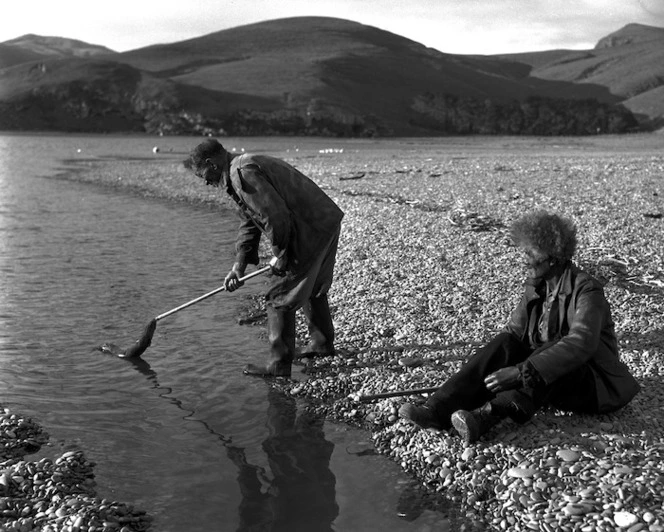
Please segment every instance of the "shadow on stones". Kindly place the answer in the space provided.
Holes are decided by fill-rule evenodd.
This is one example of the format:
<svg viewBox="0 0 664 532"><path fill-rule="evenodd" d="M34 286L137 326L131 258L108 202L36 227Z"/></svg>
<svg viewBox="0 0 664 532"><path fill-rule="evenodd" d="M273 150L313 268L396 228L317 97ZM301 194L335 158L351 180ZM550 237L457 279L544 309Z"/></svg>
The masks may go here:
<svg viewBox="0 0 664 532"><path fill-rule="evenodd" d="M643 333L629 333L622 336L621 341L628 340L629 342L628 347L632 348L637 347L640 349L651 349L660 350L664 348L664 328L661 328Z"/></svg>

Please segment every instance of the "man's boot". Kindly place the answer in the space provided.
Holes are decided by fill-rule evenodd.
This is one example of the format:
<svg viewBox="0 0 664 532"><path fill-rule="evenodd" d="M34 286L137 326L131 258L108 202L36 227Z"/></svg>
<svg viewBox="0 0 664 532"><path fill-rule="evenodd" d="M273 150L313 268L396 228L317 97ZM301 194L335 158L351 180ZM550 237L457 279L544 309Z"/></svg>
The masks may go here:
<svg viewBox="0 0 664 532"><path fill-rule="evenodd" d="M270 355L268 361L265 365L260 365L248 364L243 372L248 375L265 376L279 376L290 377L291 373L291 368L295 350L295 311L287 311L277 310L270 306L267 306L267 318L268 336L270 344Z"/></svg>
<svg viewBox="0 0 664 532"><path fill-rule="evenodd" d="M299 350L298 355L299 358L315 356L321 356L332 355L335 353L334 346L334 328L329 306L327 295L311 298L302 308L303 312L306 316L310 340L307 346Z"/></svg>
<svg viewBox="0 0 664 532"><path fill-rule="evenodd" d="M398 412L399 416L400 417L425 429L443 430L445 428L438 419L434 411L425 405L421 406L417 406L409 403L405 403L400 408Z"/></svg>
<svg viewBox="0 0 664 532"><path fill-rule="evenodd" d="M486 403L485 405L472 411L463 410L459 410L453 413L451 417L452 424L466 444L470 444L478 441L481 436L503 419L504 416L498 415L492 407L491 403Z"/></svg>

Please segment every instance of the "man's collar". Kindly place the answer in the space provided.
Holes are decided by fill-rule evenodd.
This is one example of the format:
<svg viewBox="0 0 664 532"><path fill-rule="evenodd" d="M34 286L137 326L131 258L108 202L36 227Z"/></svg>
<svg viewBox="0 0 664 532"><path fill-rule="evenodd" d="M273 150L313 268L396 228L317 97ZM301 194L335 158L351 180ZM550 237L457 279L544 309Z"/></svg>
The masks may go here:
<svg viewBox="0 0 664 532"><path fill-rule="evenodd" d="M566 295L571 294L573 289L572 284L572 276L573 264L569 260L566 264L558 284L558 295L564 294ZM529 300L536 299L543 296L546 292L544 288L545 280L541 278L528 278L525 282L526 289L529 294Z"/></svg>
<svg viewBox="0 0 664 532"><path fill-rule="evenodd" d="M228 190L232 190L232 188L230 176L230 172L231 162L234 157L235 156L226 151L225 155L224 162L222 166L222 187Z"/></svg>
<svg viewBox="0 0 664 532"><path fill-rule="evenodd" d="M559 294L571 294L573 290L572 283L572 271L574 267L571 261L568 261L563 272L559 286Z"/></svg>

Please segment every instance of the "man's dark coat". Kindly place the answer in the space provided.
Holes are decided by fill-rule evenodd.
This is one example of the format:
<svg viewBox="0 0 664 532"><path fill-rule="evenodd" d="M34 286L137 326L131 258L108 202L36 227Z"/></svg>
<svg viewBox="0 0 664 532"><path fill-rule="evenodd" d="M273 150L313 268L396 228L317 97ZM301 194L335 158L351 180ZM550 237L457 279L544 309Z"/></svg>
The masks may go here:
<svg viewBox="0 0 664 532"><path fill-rule="evenodd" d="M285 161L270 156L246 154L232 157L229 174L230 186L227 191L239 206L242 220L236 244L237 255L236 262L243 264L258 264L258 246L261 234L265 234L271 245L274 256L280 258L286 255L289 270L296 274L306 271L310 265L326 247L333 236L338 233L343 213L332 199L310 179Z"/></svg>
<svg viewBox="0 0 664 532"><path fill-rule="evenodd" d="M569 262L563 275L558 296L558 310L555 330L559 332L560 338L553 345L529 357L528 361L547 385L584 365L588 366L594 377L599 413L610 412L627 404L639 392L639 385L619 357L617 341L609 305L599 282ZM541 304L541 295L546 293L542 285L536 286L531 283L526 285L525 293L505 329L524 342L534 346L537 326L537 309Z"/></svg>

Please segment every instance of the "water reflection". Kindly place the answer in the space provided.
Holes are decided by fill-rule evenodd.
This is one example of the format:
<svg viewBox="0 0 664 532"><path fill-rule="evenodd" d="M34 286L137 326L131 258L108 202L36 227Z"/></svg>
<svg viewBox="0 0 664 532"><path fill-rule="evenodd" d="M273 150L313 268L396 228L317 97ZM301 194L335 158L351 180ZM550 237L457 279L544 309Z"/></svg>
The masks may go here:
<svg viewBox="0 0 664 532"><path fill-rule="evenodd" d="M268 392L268 407L267 426L270 434L263 442L262 447L267 456L273 476L263 507L263 523L271 523L276 530L296 530L325 531L332 530L332 524L340 511L335 499L335 477L330 468L330 458L335 445L326 440L323 428L323 420L304 410L298 415L295 401L291 396L271 388ZM260 493L243 491L244 500L256 501ZM259 530L249 525L245 530Z"/></svg>
<svg viewBox="0 0 664 532"><path fill-rule="evenodd" d="M208 422L194 417L196 412L186 408L181 401L172 395L172 389L159 383L157 374L142 357L125 360L147 378L153 388L159 391L159 395L185 413L184 419L202 424L208 432L222 442L228 458L238 468L237 479L241 495L241 501L238 507L239 521L237 532L288 531L328 532L333 530L333 524L339 513L335 489L336 478L330 468L330 459L335 445L326 439L324 429L324 419L306 410L298 411L295 399L282 391L272 387L266 382L268 404L266 422L268 434L261 446L265 454L269 468L253 464L248 461L244 449L233 444L231 439L212 428Z"/></svg>

